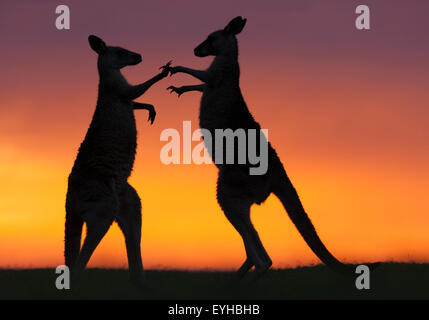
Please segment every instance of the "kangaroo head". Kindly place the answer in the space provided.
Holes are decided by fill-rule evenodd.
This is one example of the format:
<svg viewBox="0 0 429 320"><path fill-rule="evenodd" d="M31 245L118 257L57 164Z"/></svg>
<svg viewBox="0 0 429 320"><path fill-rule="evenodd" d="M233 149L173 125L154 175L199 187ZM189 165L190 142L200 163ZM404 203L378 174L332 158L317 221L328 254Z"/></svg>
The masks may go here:
<svg viewBox="0 0 429 320"><path fill-rule="evenodd" d="M240 33L243 29L245 25L247 20L242 18L243 17L239 16L230 21L226 27L222 30L215 31L209 35L205 41L204 41L194 49L195 56L200 57L212 56L227 55L233 54L237 52L237 42L236 35Z"/></svg>
<svg viewBox="0 0 429 320"><path fill-rule="evenodd" d="M120 69L126 66L135 65L141 62L142 58L140 54L129 51L120 47L107 46L103 40L96 36L90 35L88 39L90 46L98 55L98 62L100 67L104 69Z"/></svg>

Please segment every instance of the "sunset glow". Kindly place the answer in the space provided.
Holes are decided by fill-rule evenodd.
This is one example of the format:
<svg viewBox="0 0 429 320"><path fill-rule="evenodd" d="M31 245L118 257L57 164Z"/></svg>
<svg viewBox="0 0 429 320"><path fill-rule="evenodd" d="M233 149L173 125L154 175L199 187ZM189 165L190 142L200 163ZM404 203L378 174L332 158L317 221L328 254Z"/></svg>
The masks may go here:
<svg viewBox="0 0 429 320"><path fill-rule="evenodd" d="M131 83L143 82L157 73L159 67L172 59L174 64L202 69L209 65L211 58L200 59L193 56L193 48L212 31L223 27L230 18L239 15L247 17L249 23L238 38L240 46L241 89L250 110L269 136L301 198L303 204L326 246L339 260L347 262L374 261L429 261L428 165L429 115L428 5L425 1L414 1L406 6L393 1L386 5L373 5L374 18L371 32L357 31L354 27L354 8L358 1L314 1L274 1L270 6L255 2L246 6L237 1L226 11L227 1L212 3L190 1L186 11L178 2L158 1L153 5L133 0L123 7L112 1L95 1L91 8L87 8L84 1L71 1L72 26L70 31L57 31L53 25L55 8L48 2L42 4L26 1L1 5L2 75L0 82L0 268L52 267L63 263L65 206L67 178L94 111L97 95L96 55L88 48L87 35L96 33L109 44L118 45L142 54L143 63L122 70ZM188 93L178 98L165 90L168 86L198 84L195 80L182 74L163 80L137 101L153 104L158 112L155 124L149 125L146 111L136 111L138 134L137 158L130 181L142 198L142 255L145 268L233 269L245 260L245 251L240 237L226 219L216 201L216 168L212 165L163 165L158 157L164 142L159 139L162 130L170 127L182 131L182 121L191 120L193 130L198 128L199 93ZM252 207L252 220L276 268L319 263L294 227L277 198L271 196L263 205ZM124 237L115 223L94 253L88 266L127 267ZM397 22L404 14L412 22L402 25Z"/></svg>

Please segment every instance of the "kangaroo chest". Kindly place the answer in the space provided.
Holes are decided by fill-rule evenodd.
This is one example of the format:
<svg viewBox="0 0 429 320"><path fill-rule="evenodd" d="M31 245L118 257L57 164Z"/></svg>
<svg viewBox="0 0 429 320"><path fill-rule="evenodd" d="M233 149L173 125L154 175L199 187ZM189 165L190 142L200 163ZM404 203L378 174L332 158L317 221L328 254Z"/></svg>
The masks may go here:
<svg viewBox="0 0 429 320"><path fill-rule="evenodd" d="M119 180L127 179L131 173L133 166L137 145L137 132L135 119L133 111L129 105L104 106L96 111L89 129L79 151L78 157L76 161L78 166L87 171L94 171L101 175L108 176L112 176Z"/></svg>
<svg viewBox="0 0 429 320"><path fill-rule="evenodd" d="M217 129L223 129L230 128L233 123L234 113L234 103L232 98L233 94L221 88L207 88L204 92L201 99L199 118L200 122L200 127L211 131Z"/></svg>

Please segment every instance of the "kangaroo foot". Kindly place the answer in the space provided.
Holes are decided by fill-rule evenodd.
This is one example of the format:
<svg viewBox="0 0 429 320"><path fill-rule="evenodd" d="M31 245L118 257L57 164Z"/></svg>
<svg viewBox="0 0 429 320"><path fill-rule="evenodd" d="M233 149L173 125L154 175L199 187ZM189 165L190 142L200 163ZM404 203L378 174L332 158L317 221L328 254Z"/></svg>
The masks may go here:
<svg viewBox="0 0 429 320"><path fill-rule="evenodd" d="M134 276L130 276L129 280L131 284L141 292L144 293L155 293L156 289L150 285L149 286L148 282L144 276L145 275L136 275Z"/></svg>
<svg viewBox="0 0 429 320"><path fill-rule="evenodd" d="M243 278L242 284L247 285L257 282L269 269L271 265L266 265L262 267L256 267L254 271L249 273L247 277Z"/></svg>

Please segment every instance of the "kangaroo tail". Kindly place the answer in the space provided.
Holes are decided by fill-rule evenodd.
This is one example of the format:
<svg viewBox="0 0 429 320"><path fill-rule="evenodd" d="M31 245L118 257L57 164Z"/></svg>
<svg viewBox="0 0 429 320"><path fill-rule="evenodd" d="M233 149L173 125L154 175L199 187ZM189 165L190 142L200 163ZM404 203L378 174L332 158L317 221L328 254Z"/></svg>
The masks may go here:
<svg viewBox="0 0 429 320"><path fill-rule="evenodd" d="M65 236L65 248L64 253L65 259L65 263L69 268L73 267L76 261L80 251L81 238L83 223L83 219L79 216L73 213L71 209L66 206Z"/></svg>
<svg viewBox="0 0 429 320"><path fill-rule="evenodd" d="M353 270L350 266L343 264L332 255L325 246L320 239L310 219L304 209L297 193L286 173L284 171L284 175L282 178L278 188L273 193L280 199L290 218L308 245L321 261L338 272L345 274L352 274Z"/></svg>

